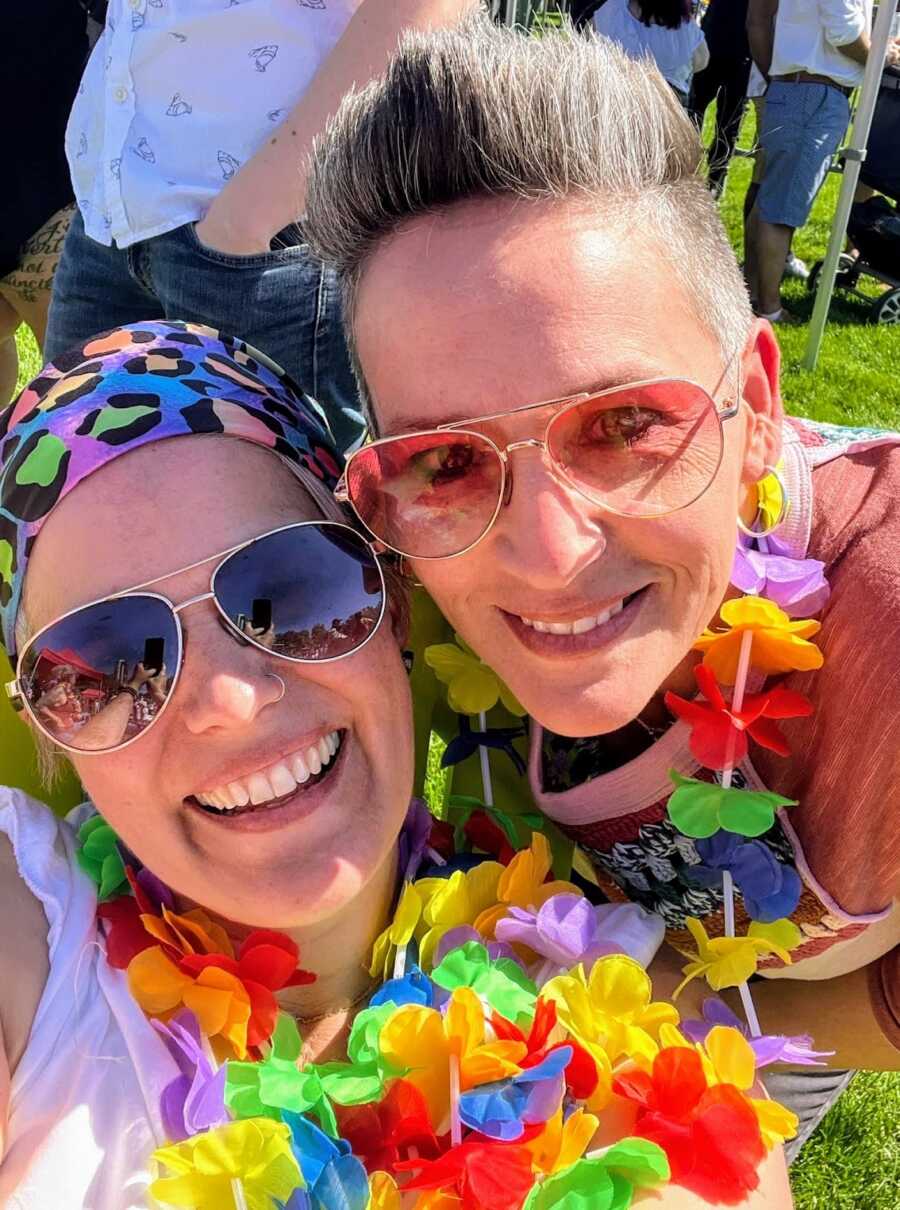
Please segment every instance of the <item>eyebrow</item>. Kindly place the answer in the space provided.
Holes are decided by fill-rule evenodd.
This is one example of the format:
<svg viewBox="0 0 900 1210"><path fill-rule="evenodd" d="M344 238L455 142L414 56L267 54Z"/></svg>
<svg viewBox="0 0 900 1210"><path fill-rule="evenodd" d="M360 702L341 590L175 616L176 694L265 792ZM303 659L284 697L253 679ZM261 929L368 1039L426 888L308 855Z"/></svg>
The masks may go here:
<svg viewBox="0 0 900 1210"><path fill-rule="evenodd" d="M633 383L668 377L683 377L655 362L635 361L622 363L598 374L587 383L546 399L522 400L505 409L498 406L489 407L473 416L461 415L457 412L447 411L427 418L402 412L389 423L379 427L378 437L383 438L401 435L423 429L433 429L448 425L475 423L487 416L503 415L520 408L558 401L599 392L618 386L626 386ZM374 401L376 414L379 405Z"/></svg>

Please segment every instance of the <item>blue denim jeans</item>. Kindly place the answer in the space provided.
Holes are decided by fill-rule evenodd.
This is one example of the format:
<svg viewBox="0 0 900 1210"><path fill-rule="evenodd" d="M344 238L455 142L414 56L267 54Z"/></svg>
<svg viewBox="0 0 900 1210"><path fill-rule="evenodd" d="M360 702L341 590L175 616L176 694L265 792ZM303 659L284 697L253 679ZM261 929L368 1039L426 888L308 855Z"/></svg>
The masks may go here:
<svg viewBox="0 0 900 1210"><path fill-rule="evenodd" d="M358 443L364 431L357 391L344 338L339 295L334 274L311 256L298 231L284 231L277 242L287 245L268 252L245 256L229 255L203 246L192 223L124 249L102 245L85 234L81 216L76 210L55 276L45 348L48 361L96 333L129 323L162 318L196 321L246 341L271 357L324 408L339 448L346 451Z"/></svg>

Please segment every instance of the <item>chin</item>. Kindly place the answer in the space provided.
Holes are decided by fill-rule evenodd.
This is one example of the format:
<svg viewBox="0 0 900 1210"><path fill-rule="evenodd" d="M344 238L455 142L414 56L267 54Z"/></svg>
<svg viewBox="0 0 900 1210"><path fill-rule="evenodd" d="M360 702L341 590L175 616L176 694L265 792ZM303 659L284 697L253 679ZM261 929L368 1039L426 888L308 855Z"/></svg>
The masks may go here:
<svg viewBox="0 0 900 1210"><path fill-rule="evenodd" d="M540 684L532 679L520 699L532 718L548 730L558 735L573 738L602 735L616 731L633 721L647 705L666 675L663 669L640 673L632 669L624 669L619 673L602 675L592 683L568 686Z"/></svg>

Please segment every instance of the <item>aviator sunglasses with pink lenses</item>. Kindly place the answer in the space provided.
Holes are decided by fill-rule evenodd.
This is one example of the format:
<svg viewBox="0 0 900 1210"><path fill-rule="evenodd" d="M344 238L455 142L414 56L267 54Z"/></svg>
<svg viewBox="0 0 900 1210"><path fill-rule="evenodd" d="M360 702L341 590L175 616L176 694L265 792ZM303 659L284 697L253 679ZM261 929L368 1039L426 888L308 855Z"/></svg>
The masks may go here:
<svg viewBox="0 0 900 1210"><path fill-rule="evenodd" d="M685 508L701 497L716 477L724 452L723 422L738 413L742 396L739 364L736 394L717 408L715 397L730 372L731 360L712 394L691 380L671 378L649 380L527 405L504 412L376 440L351 454L335 493L340 501L349 503L369 532L389 550L414 559L447 559L466 553L484 538L511 497L513 477L510 455L514 450L537 449L551 473L596 506L621 516L653 519ZM501 446L477 427L550 407L554 408L542 435Z"/></svg>

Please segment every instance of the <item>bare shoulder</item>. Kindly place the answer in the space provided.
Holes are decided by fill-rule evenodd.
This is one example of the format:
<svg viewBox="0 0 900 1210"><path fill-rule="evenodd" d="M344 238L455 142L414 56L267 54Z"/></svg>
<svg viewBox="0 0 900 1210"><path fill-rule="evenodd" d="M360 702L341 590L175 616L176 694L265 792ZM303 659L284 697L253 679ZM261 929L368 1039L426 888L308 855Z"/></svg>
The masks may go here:
<svg viewBox="0 0 900 1210"><path fill-rule="evenodd" d="M2 1069L4 1055L10 1072L14 1073L25 1049L35 1014L49 973L48 924L42 907L20 876L12 845L6 835L0 835L0 1034L4 1043L0 1064ZM3 1085L3 1074L0 1070L0 1091Z"/></svg>
<svg viewBox="0 0 900 1210"><path fill-rule="evenodd" d="M758 1187L747 1199L740 1203L741 1210L790 1210L794 1205L790 1189L786 1162L781 1148L775 1148L765 1159L759 1171L760 1182ZM656 1190L641 1192L634 1197L632 1207L643 1207L647 1210L700 1210L712 1204L698 1195L678 1186L668 1185Z"/></svg>

